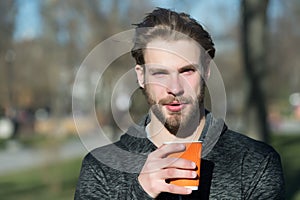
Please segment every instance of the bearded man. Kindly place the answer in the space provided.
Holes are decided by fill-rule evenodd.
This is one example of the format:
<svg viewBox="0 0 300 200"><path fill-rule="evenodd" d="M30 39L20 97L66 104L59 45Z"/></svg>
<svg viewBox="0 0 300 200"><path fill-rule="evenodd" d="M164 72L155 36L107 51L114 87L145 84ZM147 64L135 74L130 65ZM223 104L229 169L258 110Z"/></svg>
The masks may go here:
<svg viewBox="0 0 300 200"><path fill-rule="evenodd" d="M140 124L131 126L125 134L116 143L95 149L87 155L84 159L74 199L125 199L129 200L154 199L284 199L284 183L280 158L276 151L271 147L228 129L221 119L216 119L204 106L204 94L206 82L210 75L209 65L215 54L214 44L208 32L195 20L185 13L178 13L167 9L157 8L145 17L143 21L137 25L135 32L134 45L131 53L136 62L135 69L139 86L143 91L150 106L149 113L142 119ZM216 140L212 149L201 158L201 168L200 185L197 190L172 184L168 180L182 178L192 179L197 177L195 170L196 166L194 162L181 158L174 160L167 156L174 153L185 151L185 146L181 144L168 144L164 142L173 141L182 142L200 140L204 142L213 138ZM214 128L221 123L221 129ZM210 137L215 134L219 137ZM209 147L203 146L204 150Z"/></svg>

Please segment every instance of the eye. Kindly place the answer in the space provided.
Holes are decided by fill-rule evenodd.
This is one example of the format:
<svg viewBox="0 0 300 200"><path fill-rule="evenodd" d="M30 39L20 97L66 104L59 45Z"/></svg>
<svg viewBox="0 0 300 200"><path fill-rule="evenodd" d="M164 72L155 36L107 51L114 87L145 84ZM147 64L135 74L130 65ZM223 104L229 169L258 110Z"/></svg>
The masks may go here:
<svg viewBox="0 0 300 200"><path fill-rule="evenodd" d="M153 77L154 76L158 76L156 77L167 75L167 72L163 71L154 71L156 72L152 72Z"/></svg>
<svg viewBox="0 0 300 200"><path fill-rule="evenodd" d="M188 69L183 69L185 70L181 71L182 74L187 75L193 74L195 71L195 69L191 68L186 68Z"/></svg>

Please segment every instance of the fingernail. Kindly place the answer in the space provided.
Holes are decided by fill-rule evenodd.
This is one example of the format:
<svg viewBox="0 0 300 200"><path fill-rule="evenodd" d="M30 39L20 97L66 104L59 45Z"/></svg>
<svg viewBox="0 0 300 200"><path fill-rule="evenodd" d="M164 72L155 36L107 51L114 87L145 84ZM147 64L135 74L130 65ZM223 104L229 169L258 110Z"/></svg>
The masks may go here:
<svg viewBox="0 0 300 200"><path fill-rule="evenodd" d="M185 145L183 144L178 144L177 147L179 150L184 150L185 149Z"/></svg>
<svg viewBox="0 0 300 200"><path fill-rule="evenodd" d="M186 188L187 193L190 194L192 193L192 189L188 188Z"/></svg>
<svg viewBox="0 0 300 200"><path fill-rule="evenodd" d="M196 172L192 172L192 177L195 178L197 177L197 173Z"/></svg>
<svg viewBox="0 0 300 200"><path fill-rule="evenodd" d="M196 165L193 161L191 164L192 168L196 168Z"/></svg>

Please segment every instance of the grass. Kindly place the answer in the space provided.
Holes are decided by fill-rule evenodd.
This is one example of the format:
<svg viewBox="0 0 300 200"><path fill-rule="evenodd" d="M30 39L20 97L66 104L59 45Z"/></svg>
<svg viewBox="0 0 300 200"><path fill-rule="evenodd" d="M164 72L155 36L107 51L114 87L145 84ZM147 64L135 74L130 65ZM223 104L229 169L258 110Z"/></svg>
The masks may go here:
<svg viewBox="0 0 300 200"><path fill-rule="evenodd" d="M80 169L82 157L77 159L54 163L50 165L41 166L34 169L26 170L11 174L5 175L0 177L0 198L7 200L16 200L20 199L25 200L33 200L37 199L50 200L62 200L73 199L76 184ZM300 200L300 144L300 135L287 135L281 134L272 136L272 144L281 156L286 182L286 192L288 200Z"/></svg>
<svg viewBox="0 0 300 200"><path fill-rule="evenodd" d="M272 137L272 144L273 146L278 152L280 154L284 172L286 184L286 199L296 200L300 200L300 155L299 157L300 151L300 136L299 134L291 135L277 134Z"/></svg>
<svg viewBox="0 0 300 200"><path fill-rule="evenodd" d="M7 200L18 200L16 199L29 200L41 199L46 200L60 200L73 199L76 184L80 169L81 162L81 158L77 159L55 163L46 166L42 166L37 168L2 176L0 178L0 197Z"/></svg>

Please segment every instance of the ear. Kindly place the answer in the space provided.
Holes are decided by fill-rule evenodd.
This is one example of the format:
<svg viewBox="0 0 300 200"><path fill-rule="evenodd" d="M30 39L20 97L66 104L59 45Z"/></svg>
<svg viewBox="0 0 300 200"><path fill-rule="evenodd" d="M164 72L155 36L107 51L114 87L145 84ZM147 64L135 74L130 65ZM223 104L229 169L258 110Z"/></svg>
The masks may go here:
<svg viewBox="0 0 300 200"><path fill-rule="evenodd" d="M135 70L137 77L139 85L141 88L144 88L145 77L144 76L144 70L142 66L140 65L136 65L135 68Z"/></svg>
<svg viewBox="0 0 300 200"><path fill-rule="evenodd" d="M206 81L210 78L210 74L211 72L209 64L208 65L208 66L205 73L205 77Z"/></svg>
<svg viewBox="0 0 300 200"><path fill-rule="evenodd" d="M205 66L206 70L205 68L205 73L204 78L206 82L208 79L209 79L211 71L210 68L210 63L212 59L210 59L210 58L205 61L206 68Z"/></svg>

